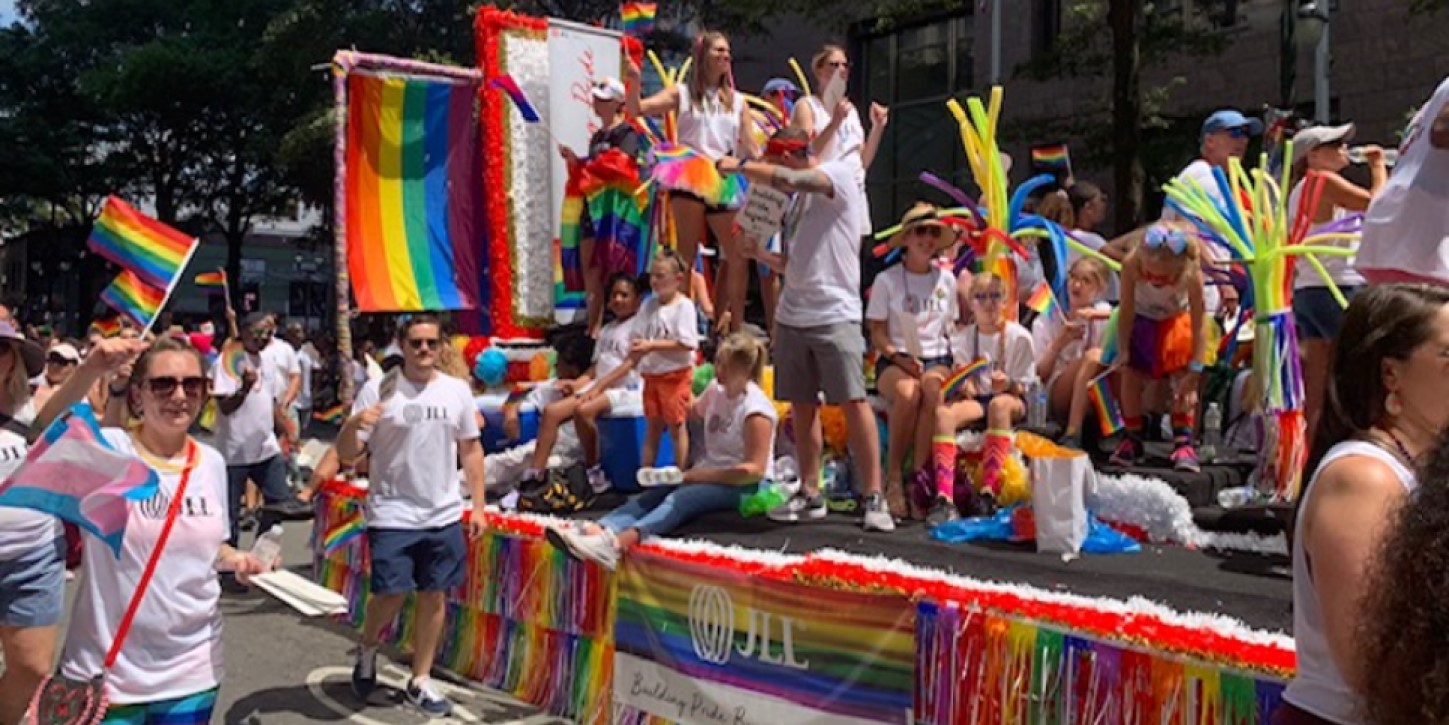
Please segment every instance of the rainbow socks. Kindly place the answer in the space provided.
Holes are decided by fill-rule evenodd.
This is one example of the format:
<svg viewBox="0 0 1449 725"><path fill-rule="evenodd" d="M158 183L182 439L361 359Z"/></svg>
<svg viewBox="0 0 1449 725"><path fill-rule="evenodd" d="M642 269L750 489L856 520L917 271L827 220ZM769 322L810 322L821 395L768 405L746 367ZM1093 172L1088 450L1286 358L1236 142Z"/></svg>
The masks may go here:
<svg viewBox="0 0 1449 725"><path fill-rule="evenodd" d="M981 490L995 497L999 497L1001 486L1001 476L1012 446L1013 434L1011 430L989 430L984 439Z"/></svg>
<svg viewBox="0 0 1449 725"><path fill-rule="evenodd" d="M955 475L955 465L958 452L957 442L953 436L938 435L934 437L932 445L934 478L937 496L950 500L954 500Z"/></svg>

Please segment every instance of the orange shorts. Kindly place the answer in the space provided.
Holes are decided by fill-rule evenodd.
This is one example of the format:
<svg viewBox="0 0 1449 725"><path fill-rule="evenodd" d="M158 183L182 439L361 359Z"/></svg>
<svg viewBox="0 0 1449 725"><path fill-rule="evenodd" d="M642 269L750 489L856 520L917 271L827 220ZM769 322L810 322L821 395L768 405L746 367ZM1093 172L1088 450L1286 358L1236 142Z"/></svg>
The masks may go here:
<svg viewBox="0 0 1449 725"><path fill-rule="evenodd" d="M693 399L692 387L693 379L693 371L690 367L676 371L657 375L643 375L643 403L646 420L660 420L667 425L679 425L686 422Z"/></svg>

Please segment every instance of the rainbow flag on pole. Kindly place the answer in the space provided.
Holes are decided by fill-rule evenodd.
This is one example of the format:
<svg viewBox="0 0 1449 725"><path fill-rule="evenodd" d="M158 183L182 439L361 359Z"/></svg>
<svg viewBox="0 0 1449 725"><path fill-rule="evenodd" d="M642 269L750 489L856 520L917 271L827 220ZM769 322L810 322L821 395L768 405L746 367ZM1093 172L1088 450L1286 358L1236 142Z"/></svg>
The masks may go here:
<svg viewBox="0 0 1449 725"><path fill-rule="evenodd" d="M132 320L135 324L143 329L148 329L164 304L166 296L166 290L155 287L146 282L130 269L124 269L101 294L101 300L106 304Z"/></svg>
<svg viewBox="0 0 1449 725"><path fill-rule="evenodd" d="M1071 165L1068 144L1051 144L1033 147L1030 152L1033 165L1036 169L1056 171L1065 171L1070 173Z"/></svg>
<svg viewBox="0 0 1449 725"><path fill-rule="evenodd" d="M657 2L625 2L620 7L620 12L624 34L636 37L647 34L653 29L657 10Z"/></svg>
<svg viewBox="0 0 1449 725"><path fill-rule="evenodd" d="M505 74L497 77L490 83L491 87L501 90L510 98L526 122L531 123L538 123L542 118L515 80L509 75Z"/></svg>
<svg viewBox="0 0 1449 725"><path fill-rule="evenodd" d="M1055 296L1047 282L1042 282L1036 288L1026 303L1027 307L1033 310L1040 315L1047 316L1061 313Z"/></svg>
<svg viewBox="0 0 1449 725"><path fill-rule="evenodd" d="M1093 379L1089 384L1088 392L1103 436L1109 436L1123 429L1125 424L1118 405L1110 389L1107 373Z"/></svg>
<svg viewBox="0 0 1449 725"><path fill-rule="evenodd" d="M478 126L474 111L478 86L461 82L353 73L347 78L349 99L345 169L345 224L349 271L358 309L365 312L476 309L479 289L479 251L483 246L482 192Z"/></svg>
<svg viewBox="0 0 1449 725"><path fill-rule="evenodd" d="M88 240L88 247L94 252L125 269L133 272L138 279L153 287L168 289L193 251L197 240L144 215L119 198L112 196L107 199Z"/></svg>
<svg viewBox="0 0 1449 725"><path fill-rule="evenodd" d="M227 284L226 274L224 270L219 269L211 272L204 272L196 275L194 279L195 285L205 291L215 292L224 290Z"/></svg>

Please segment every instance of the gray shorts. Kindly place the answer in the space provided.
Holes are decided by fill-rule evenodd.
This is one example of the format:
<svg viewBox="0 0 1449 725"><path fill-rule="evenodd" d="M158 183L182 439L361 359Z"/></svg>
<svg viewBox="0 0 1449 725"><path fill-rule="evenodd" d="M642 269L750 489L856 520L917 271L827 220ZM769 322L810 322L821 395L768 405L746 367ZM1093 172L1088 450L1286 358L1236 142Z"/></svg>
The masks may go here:
<svg viewBox="0 0 1449 725"><path fill-rule="evenodd" d="M824 391L826 403L835 404L867 399L864 371L865 340L859 324L854 321L802 328L777 323L774 337L775 395L777 400L794 404L819 404L819 393Z"/></svg>

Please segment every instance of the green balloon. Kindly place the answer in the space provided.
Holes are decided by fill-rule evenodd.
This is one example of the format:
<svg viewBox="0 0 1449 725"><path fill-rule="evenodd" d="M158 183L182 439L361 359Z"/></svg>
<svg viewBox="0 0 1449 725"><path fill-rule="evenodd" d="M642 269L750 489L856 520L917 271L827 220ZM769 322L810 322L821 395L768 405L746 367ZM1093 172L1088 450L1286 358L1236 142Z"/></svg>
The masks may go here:
<svg viewBox="0 0 1449 725"><path fill-rule="evenodd" d="M694 395L698 396L702 394L715 377L715 371L713 363L705 363L695 368L692 387Z"/></svg>

